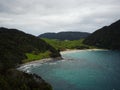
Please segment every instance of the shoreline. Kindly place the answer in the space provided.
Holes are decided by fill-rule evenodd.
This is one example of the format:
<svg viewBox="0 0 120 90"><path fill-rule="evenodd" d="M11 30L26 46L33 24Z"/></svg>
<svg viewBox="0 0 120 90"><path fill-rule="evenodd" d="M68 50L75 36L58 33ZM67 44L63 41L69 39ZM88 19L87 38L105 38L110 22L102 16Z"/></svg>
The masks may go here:
<svg viewBox="0 0 120 90"><path fill-rule="evenodd" d="M17 68L19 68L23 66L34 64L38 63L41 64L48 62L58 61L59 60L63 60L63 58L61 57L57 57L55 58L47 58L33 61L24 63L17 66ZM61 55L64 54L77 52L86 51L94 51L103 50L107 50L105 49L82 49L84 50L80 49L82 50L74 49L67 49L69 50L61 51L60 53Z"/></svg>
<svg viewBox="0 0 120 90"><path fill-rule="evenodd" d="M23 66L34 64L38 63L41 64L48 62L59 61L57 60L62 60L62 57L57 57L55 58L48 58L37 60L29 62L24 63L19 65L17 68L19 68Z"/></svg>

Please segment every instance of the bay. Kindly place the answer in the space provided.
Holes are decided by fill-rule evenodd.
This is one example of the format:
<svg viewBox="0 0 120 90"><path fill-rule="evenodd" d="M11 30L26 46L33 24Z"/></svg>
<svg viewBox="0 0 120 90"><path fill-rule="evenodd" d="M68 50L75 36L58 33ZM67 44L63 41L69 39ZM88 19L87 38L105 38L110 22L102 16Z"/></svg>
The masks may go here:
<svg viewBox="0 0 120 90"><path fill-rule="evenodd" d="M83 51L67 53L62 54L63 60L52 62L42 63L44 64L37 63L33 65L27 65L27 67L21 67L22 70L30 73L34 73L41 76L44 79L52 85L54 90L120 90L120 51L99 50L93 51L89 51L85 50Z"/></svg>

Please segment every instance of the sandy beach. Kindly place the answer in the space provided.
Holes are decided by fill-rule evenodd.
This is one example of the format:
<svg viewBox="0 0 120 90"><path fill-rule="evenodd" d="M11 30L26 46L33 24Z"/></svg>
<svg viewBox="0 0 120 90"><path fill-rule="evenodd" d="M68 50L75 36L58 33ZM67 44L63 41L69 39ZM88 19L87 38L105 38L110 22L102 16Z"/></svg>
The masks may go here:
<svg viewBox="0 0 120 90"><path fill-rule="evenodd" d="M60 54L63 55L61 54L71 53L84 51L97 51L106 50L108 49L89 49L77 50L79 49L69 50L69 49L65 51L61 51Z"/></svg>

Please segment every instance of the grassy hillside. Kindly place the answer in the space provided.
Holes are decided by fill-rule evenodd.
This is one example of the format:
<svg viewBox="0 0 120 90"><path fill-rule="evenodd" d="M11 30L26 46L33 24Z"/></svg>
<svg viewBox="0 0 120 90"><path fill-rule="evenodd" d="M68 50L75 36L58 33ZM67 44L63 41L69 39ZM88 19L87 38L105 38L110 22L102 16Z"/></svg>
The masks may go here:
<svg viewBox="0 0 120 90"><path fill-rule="evenodd" d="M84 39L76 40L63 40L63 41L55 39L41 38L44 40L52 46L58 50L62 50L61 51L68 49L85 49L96 48L93 46L91 46L83 44Z"/></svg>
<svg viewBox="0 0 120 90"><path fill-rule="evenodd" d="M45 41L38 38L32 35L24 33L24 32L14 29L0 28L0 90L51 90L51 86L49 84L45 83L45 81L39 77L35 75L31 75L24 73L20 71L15 70L16 66L24 62L26 62L38 59L50 57L60 57L60 55L58 51L48 44Z"/></svg>

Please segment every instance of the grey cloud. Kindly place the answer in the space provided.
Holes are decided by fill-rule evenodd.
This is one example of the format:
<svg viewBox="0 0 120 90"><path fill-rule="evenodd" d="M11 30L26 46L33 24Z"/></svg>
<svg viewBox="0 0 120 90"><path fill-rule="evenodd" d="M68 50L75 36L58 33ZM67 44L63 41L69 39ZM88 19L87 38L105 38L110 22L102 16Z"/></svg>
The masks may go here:
<svg viewBox="0 0 120 90"><path fill-rule="evenodd" d="M46 32L56 32L65 30L66 31L83 31L92 32L97 29L105 25L107 25L119 19L120 19L120 11L119 13L120 5L120 1L118 0L74 0L30 0L1 0L0 3L0 26L4 26L12 28L17 28L29 33L36 35Z"/></svg>

